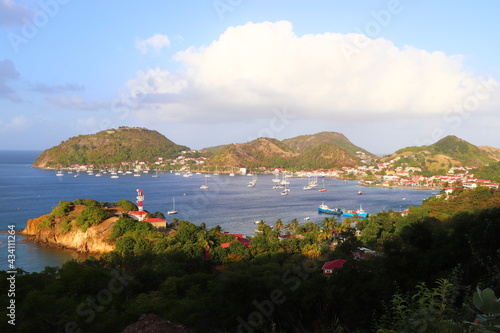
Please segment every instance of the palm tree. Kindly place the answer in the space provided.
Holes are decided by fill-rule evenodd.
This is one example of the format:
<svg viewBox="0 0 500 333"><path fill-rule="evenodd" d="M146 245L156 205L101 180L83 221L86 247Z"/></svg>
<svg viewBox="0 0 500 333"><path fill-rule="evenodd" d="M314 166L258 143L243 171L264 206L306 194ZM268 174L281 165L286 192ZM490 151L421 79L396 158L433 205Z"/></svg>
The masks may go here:
<svg viewBox="0 0 500 333"><path fill-rule="evenodd" d="M282 229L284 228L284 225L281 219L277 219L274 226L275 229L278 230L278 234L280 234Z"/></svg>
<svg viewBox="0 0 500 333"><path fill-rule="evenodd" d="M299 225L299 223L297 219L293 219L286 227L287 231L288 231L293 234L295 232Z"/></svg>
<svg viewBox="0 0 500 333"><path fill-rule="evenodd" d="M330 229L328 229L322 228L319 233L318 232L317 239L318 243L323 243L330 240L332 237L332 233Z"/></svg>

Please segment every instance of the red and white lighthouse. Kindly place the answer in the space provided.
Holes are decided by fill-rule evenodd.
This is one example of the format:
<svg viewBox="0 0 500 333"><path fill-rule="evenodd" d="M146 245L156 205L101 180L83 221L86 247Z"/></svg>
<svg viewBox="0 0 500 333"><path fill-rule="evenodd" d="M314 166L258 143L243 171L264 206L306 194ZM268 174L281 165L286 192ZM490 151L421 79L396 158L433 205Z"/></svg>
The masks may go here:
<svg viewBox="0 0 500 333"><path fill-rule="evenodd" d="M138 189L137 190L137 201L138 211L143 211L143 207L144 195L142 190Z"/></svg>

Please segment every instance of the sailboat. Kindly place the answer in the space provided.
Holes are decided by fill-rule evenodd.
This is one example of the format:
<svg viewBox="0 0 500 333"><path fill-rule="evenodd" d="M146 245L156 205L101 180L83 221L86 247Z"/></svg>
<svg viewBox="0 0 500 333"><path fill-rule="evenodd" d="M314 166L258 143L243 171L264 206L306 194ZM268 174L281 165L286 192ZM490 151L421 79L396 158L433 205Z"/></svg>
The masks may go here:
<svg viewBox="0 0 500 333"><path fill-rule="evenodd" d="M325 187L324 181L324 177L322 181L323 183L323 187L318 191L321 192L326 192L327 190Z"/></svg>
<svg viewBox="0 0 500 333"><path fill-rule="evenodd" d="M233 172L233 167L231 167L231 172L229 174L230 177L234 177L235 175L234 170Z"/></svg>
<svg viewBox="0 0 500 333"><path fill-rule="evenodd" d="M252 181L248 182L248 185L246 186L250 187L254 187L256 185L257 181L257 177L256 175L252 177Z"/></svg>
<svg viewBox="0 0 500 333"><path fill-rule="evenodd" d="M156 168L156 173L153 175L151 176L154 178L160 177L158 175L158 168Z"/></svg>
<svg viewBox="0 0 500 333"><path fill-rule="evenodd" d="M279 180L279 175L278 171L275 175L275 178L271 180L274 182L277 183L281 182L280 178Z"/></svg>
<svg viewBox="0 0 500 333"><path fill-rule="evenodd" d="M169 215L177 214L178 213L175 207L175 198L173 198L173 206L172 210L170 210L166 213Z"/></svg>
<svg viewBox="0 0 500 333"><path fill-rule="evenodd" d="M205 176L205 184L202 184L200 187L200 189L209 189L208 185L207 184L207 180Z"/></svg>
<svg viewBox="0 0 500 333"><path fill-rule="evenodd" d="M56 174L56 176L64 176L64 174L62 170L62 168L60 168L60 169Z"/></svg>

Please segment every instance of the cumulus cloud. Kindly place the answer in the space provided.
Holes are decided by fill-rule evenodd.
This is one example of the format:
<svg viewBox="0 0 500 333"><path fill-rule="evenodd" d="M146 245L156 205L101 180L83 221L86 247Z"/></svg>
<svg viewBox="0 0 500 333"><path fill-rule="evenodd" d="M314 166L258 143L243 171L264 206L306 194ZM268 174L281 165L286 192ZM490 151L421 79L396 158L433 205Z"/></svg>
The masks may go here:
<svg viewBox="0 0 500 333"><path fill-rule="evenodd" d="M70 109L81 110L94 111L106 109L110 108L110 103L103 101L87 101L81 97L76 95L58 94L60 95L54 96L51 95L46 97L46 100L51 104L59 108L64 109Z"/></svg>
<svg viewBox="0 0 500 333"><path fill-rule="evenodd" d="M488 81L491 87L499 84L492 78L479 78L464 69L462 57L441 52L430 52L409 46L401 48L382 38L372 39L356 34L325 33L296 36L289 21L254 23L228 28L218 39L207 46L193 47L177 53L174 58L186 68L183 72L175 73L162 69L138 73L136 78L127 82L131 97L137 101L137 114L162 120L243 120L263 116L273 107L285 105L298 116L331 120L349 120L361 117L365 120L382 117L389 118L428 116L442 113L472 96ZM482 106L488 104L495 89L487 89L480 101ZM360 38L364 38L363 47L357 46Z"/></svg>
<svg viewBox="0 0 500 333"><path fill-rule="evenodd" d="M16 102L21 102L21 97L17 93L8 83L10 81L15 81L19 79L19 74L15 68L15 67L11 60L5 59L7 60L0 61L0 98L5 99Z"/></svg>
<svg viewBox="0 0 500 333"><path fill-rule="evenodd" d="M158 54L161 49L170 45L170 41L168 36L160 34L156 34L150 38L144 39L136 39L135 44L136 49L138 49L141 54L153 53Z"/></svg>
<svg viewBox="0 0 500 333"><path fill-rule="evenodd" d="M32 17L36 12L36 11L23 5L17 3L12 0L0 0L0 26L15 26L23 24L22 19L24 17Z"/></svg>

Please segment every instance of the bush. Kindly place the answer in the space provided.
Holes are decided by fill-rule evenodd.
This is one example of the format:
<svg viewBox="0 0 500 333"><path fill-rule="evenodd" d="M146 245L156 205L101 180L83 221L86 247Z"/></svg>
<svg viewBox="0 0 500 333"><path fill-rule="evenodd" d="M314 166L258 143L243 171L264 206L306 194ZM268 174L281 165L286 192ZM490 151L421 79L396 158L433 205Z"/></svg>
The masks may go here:
<svg viewBox="0 0 500 333"><path fill-rule="evenodd" d="M76 219L76 223L84 233L91 225L97 225L105 219L109 218L110 214L106 209L99 206L91 206L86 206L82 212Z"/></svg>
<svg viewBox="0 0 500 333"><path fill-rule="evenodd" d="M51 214L47 216L37 225L37 229L41 229L45 227L47 227L51 229L55 226L54 216Z"/></svg>
<svg viewBox="0 0 500 333"><path fill-rule="evenodd" d="M60 226L59 226L61 230L61 234L63 235L70 231L72 227L71 222L73 221L69 218L64 218L61 222Z"/></svg>
<svg viewBox="0 0 500 333"><path fill-rule="evenodd" d="M120 207L128 211L137 211L138 209L138 208L135 204L130 201L126 200L121 200L117 202L116 201L115 205Z"/></svg>
<svg viewBox="0 0 500 333"><path fill-rule="evenodd" d="M60 201L58 206L57 206L53 209L52 214L56 217L60 217L67 216L71 209L71 202L67 201Z"/></svg>

